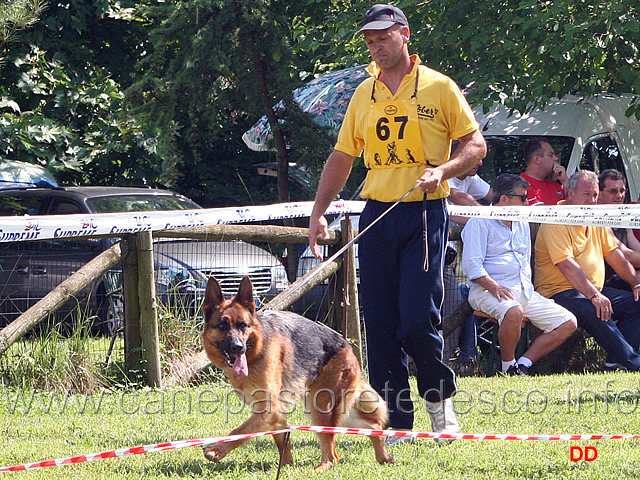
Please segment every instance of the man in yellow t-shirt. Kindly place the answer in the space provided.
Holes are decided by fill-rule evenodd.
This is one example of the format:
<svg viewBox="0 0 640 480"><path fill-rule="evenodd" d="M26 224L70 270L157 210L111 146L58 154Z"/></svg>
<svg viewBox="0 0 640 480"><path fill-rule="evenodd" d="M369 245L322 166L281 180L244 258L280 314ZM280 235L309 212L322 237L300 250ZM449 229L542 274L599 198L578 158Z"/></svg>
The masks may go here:
<svg viewBox="0 0 640 480"><path fill-rule="evenodd" d="M334 150L330 155L323 170L309 224L309 244L316 257L321 258L316 236L328 237L327 222L323 215L349 177L354 157L362 154L368 171L362 197L368 200L360 219L361 231L380 218L359 242L360 290L363 307L370 383L386 399L389 409L389 426L396 429L411 429L413 425L413 407L408 378L408 354L412 357L417 368L418 393L426 400L434 432L453 433L459 431L450 397L456 393L455 375L442 360L442 338L438 332L443 295L442 278L448 231L448 218L445 201L449 190L446 180L462 174L480 161L486 153L486 145L470 108L457 86L451 79L423 65L417 55L410 55L408 49L410 34L407 18L398 7L379 4L368 10L360 30L373 60L368 69L371 76L356 89L348 108ZM418 183L420 187L381 218L386 211ZM451 155L451 141L457 139L459 145Z"/></svg>
<svg viewBox="0 0 640 480"><path fill-rule="evenodd" d="M638 350L640 343L640 276L619 249L616 240L605 227L553 224L542 224L535 242L535 284L538 292L568 309L577 317L579 326L585 329L609 353L604 368L640 371L640 357ZM568 179L566 205L596 205L598 198L598 178L594 172L579 170ZM620 277L632 287L632 292L604 286L605 260Z"/></svg>

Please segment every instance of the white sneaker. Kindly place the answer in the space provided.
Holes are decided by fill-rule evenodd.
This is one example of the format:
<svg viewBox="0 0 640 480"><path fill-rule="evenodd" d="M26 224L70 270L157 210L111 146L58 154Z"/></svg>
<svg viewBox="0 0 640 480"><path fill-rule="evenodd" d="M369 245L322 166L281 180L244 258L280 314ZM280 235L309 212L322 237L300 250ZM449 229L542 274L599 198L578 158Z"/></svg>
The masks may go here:
<svg viewBox="0 0 640 480"><path fill-rule="evenodd" d="M454 434L460 432L460 426L458 422L453 407L451 397L441 402L426 402L426 407L431 419L432 429L433 433L439 433ZM435 442L442 445L451 443L454 439L449 439L435 438Z"/></svg>

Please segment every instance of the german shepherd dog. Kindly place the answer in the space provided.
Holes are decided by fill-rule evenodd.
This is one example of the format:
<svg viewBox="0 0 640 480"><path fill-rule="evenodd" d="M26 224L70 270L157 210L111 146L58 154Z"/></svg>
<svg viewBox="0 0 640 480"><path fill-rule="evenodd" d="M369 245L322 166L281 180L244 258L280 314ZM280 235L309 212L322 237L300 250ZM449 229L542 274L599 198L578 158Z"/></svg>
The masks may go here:
<svg viewBox="0 0 640 480"><path fill-rule="evenodd" d="M213 277L208 280L203 307L205 322L202 336L204 348L209 359L229 377L231 384L252 413L248 420L232 431L231 435L287 428L287 413L291 412L297 398L301 399L315 426L340 426L379 429L384 429L387 421L387 408L385 402L364 379L359 363L349 343L336 332L325 326L291 312L273 311L256 312L251 281L244 276L236 296L229 300L224 299L220 285ZM334 434L318 434L321 447L321 462L314 470L321 471L328 469L338 462ZM205 446L204 451L205 458L219 462L233 449L241 445L244 440ZM394 463L394 459L385 449L384 436L370 436L379 463ZM273 436L279 449L281 464L293 464L289 442L284 446L284 433Z"/></svg>

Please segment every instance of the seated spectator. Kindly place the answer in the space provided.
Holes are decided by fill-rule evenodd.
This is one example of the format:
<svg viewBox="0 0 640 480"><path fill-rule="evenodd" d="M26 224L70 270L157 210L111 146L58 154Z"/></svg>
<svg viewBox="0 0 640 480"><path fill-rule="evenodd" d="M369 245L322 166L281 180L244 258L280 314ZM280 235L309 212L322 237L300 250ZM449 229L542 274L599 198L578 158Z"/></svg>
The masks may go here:
<svg viewBox="0 0 640 480"><path fill-rule="evenodd" d="M564 167L558 163L558 158L550 144L544 140L538 139L532 139L525 145L524 158L526 167L525 171L520 175L527 180L530 184L528 191L528 200L530 205L554 205L565 198L564 187L567 181L567 175ZM557 182L549 177L555 176Z"/></svg>
<svg viewBox="0 0 640 480"><path fill-rule="evenodd" d="M477 318L472 315L465 320L461 326L444 340L444 353L445 359L457 360L459 374L464 374L473 370L478 359L477 340ZM448 202L457 205L480 205L480 201L487 204L491 202L493 194L490 185L477 175L479 168L484 164L480 160L474 167L463 174L448 180L450 191ZM465 283L459 284L455 272L453 262L448 262L444 268L445 296L443 308L445 321L450 313L454 311L461 302L467 300L469 288ZM451 215L450 220L455 223L462 225L466 223L469 217ZM447 252L457 253L457 248L455 242L449 242Z"/></svg>
<svg viewBox="0 0 640 480"><path fill-rule="evenodd" d="M604 227L555 224L543 224L540 228L535 245L535 288L543 295L554 300L575 314L578 320L578 325L591 335L606 351L608 356L604 366L608 369L625 369L635 371L640 370L640 356L637 351L640 343L640 276L622 253L615 238ZM579 170L570 177L567 184L567 205L593 205L597 202L599 191L598 178L594 172ZM620 278L632 286L632 292L604 286L605 262L611 266Z"/></svg>
<svg viewBox="0 0 640 480"><path fill-rule="evenodd" d="M508 375L527 375L533 363L559 346L575 331L577 325L575 316L554 302L538 294L532 285L530 257L531 253L531 240L528 222L478 218L470 218L462 233L464 243L462 264L464 272L472 282L468 301L474 309L479 310L497 319L499 324L498 334L502 364L502 372ZM493 184L495 206L527 206L527 191L529 184L523 177L510 174L501 174ZM523 316L529 317L530 322L542 330L543 334L537 337L522 357L515 361L515 350L520 338Z"/></svg>
<svg viewBox="0 0 640 480"><path fill-rule="evenodd" d="M625 199L626 189L626 184L625 179L621 172L614 169L607 169L598 176L599 190L598 204L623 204ZM607 227L608 232L616 238L618 247L635 269L640 268L640 243L635 241L635 236L632 229L624 228L615 228ZM605 285L616 288L629 290L629 285L613 272L610 266L606 265L605 276Z"/></svg>
<svg viewBox="0 0 640 480"><path fill-rule="evenodd" d="M484 162L479 161L473 168L461 175L448 180L450 191L448 200L455 205L480 205L479 200L484 201L487 205L492 201L493 195L490 185L477 175L479 169ZM456 223L466 223L467 217L457 217Z"/></svg>

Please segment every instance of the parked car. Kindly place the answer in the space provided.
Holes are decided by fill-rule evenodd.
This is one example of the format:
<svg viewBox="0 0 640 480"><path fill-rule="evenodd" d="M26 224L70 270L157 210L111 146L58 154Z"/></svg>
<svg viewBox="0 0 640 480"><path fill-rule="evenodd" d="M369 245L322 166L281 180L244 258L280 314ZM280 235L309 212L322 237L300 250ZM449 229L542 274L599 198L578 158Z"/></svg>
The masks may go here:
<svg viewBox="0 0 640 480"><path fill-rule="evenodd" d="M570 175L578 169L588 169L598 173L609 168L614 168L626 175L631 200L636 201L640 192L640 122L637 118L624 115L633 100L631 95L616 96L611 94L601 94L590 97L567 96L553 100L542 110L538 109L523 115L511 112L502 105L496 105L485 114L480 108L474 111L488 145L488 153L478 174L489 183L501 173L521 173L525 168L523 155L525 143L533 137L542 137L554 147L560 162Z"/></svg>
<svg viewBox="0 0 640 480"><path fill-rule="evenodd" d="M154 242L154 253L157 292L164 303L175 303L192 313L199 305L208 277L215 275L227 296L235 294L243 276L247 275L251 278L258 303L270 299L288 287L286 271L278 258L262 248L242 241L219 242L182 239L159 239ZM0 327L6 325L92 258L113 244L114 239L89 238L91 239L53 240L33 242L0 242ZM60 215L65 214L197 209L201 207L189 199L168 190L144 188L116 187L55 187L18 184L3 184L0 188L0 216L29 215ZM84 291L76 301L68 302L58 316L68 314L80 308L97 317L93 328L94 332L112 334L121 319L122 304L117 301L117 293L121 286L121 270L116 269L107 273L103 279Z"/></svg>
<svg viewBox="0 0 640 480"><path fill-rule="evenodd" d="M326 280L313 289L296 302L293 306L293 310L309 318L323 321L327 315L329 310L329 281ZM298 268L296 277L299 278L305 275L319 264L322 263L313 254L310 248L306 247L300 256L298 264ZM328 225L330 230L339 230L345 215L340 215ZM359 215L352 213L349 217L355 230L359 229ZM358 244L353 245L356 258L356 268L359 280ZM325 260L329 255L329 248L325 245L321 247Z"/></svg>

